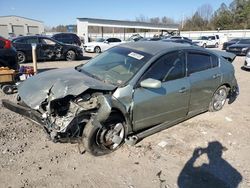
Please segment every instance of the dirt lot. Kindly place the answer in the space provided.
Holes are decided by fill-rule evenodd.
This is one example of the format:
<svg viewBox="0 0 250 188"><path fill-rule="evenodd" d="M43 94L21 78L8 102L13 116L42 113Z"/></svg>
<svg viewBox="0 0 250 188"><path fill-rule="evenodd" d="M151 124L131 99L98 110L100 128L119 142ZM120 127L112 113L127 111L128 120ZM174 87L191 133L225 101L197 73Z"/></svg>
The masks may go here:
<svg viewBox="0 0 250 188"><path fill-rule="evenodd" d="M45 133L39 127L20 116L5 109L1 105L0 114L0 187L104 187L153 188L192 187L192 181L199 181L201 187L207 187L205 185L212 187L250 187L250 118L249 114L250 106L249 88L250 79L249 72L241 70L244 61L244 57L237 57L234 63L237 78L240 88L240 94L236 102L230 105L226 104L223 110L215 113L205 113L147 138L146 138L135 146L130 146L125 145L117 151L109 155L97 158L92 156L87 153L79 154L77 144L67 144L53 143L47 139ZM61 62L48 62L38 64L39 68L44 70L52 68L71 67L81 63L80 61L72 62ZM0 92L0 99L15 99L15 95L7 96ZM201 151L205 154L201 155L196 149L198 147L206 148ZM90 57L95 54L84 54ZM231 186L225 186L226 183Z"/></svg>

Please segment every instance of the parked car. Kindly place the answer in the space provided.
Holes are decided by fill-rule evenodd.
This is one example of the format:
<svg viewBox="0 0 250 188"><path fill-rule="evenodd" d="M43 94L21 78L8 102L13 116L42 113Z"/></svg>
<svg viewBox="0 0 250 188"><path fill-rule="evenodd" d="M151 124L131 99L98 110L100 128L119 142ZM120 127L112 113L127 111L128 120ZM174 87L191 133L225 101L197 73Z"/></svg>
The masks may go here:
<svg viewBox="0 0 250 188"><path fill-rule="evenodd" d="M36 75L21 83L18 88L18 104L2 99L3 106L31 119L44 127L53 141L64 141L72 139L82 140L87 151L97 156L107 154L117 149L125 142L132 145L139 140L208 110L214 112L222 109L228 98L231 104L238 94L238 88L233 65L221 56L203 48L174 43L158 41L136 42L125 43L109 50L92 59L87 63L74 68L51 70ZM224 52L224 56L229 53Z"/></svg>
<svg viewBox="0 0 250 188"><path fill-rule="evenodd" d="M105 39L103 38L99 38L96 41L92 42L91 42L84 44L84 50L87 52L91 52L100 53L108 49L117 45L121 44L123 42L120 39L116 38L109 38Z"/></svg>
<svg viewBox="0 0 250 188"><path fill-rule="evenodd" d="M143 38L140 34L134 34L126 40L129 42L134 42L138 41Z"/></svg>
<svg viewBox="0 0 250 188"><path fill-rule="evenodd" d="M56 34L55 34L51 37L54 39L62 43L76 45L81 46L81 41L80 39L76 34L72 33L58 33Z"/></svg>
<svg viewBox="0 0 250 188"><path fill-rule="evenodd" d="M158 41L162 39L159 37L144 37L146 38L142 38L138 41Z"/></svg>
<svg viewBox="0 0 250 188"><path fill-rule="evenodd" d="M164 39L161 41L166 42L173 42L177 43L186 44L198 46L198 45L189 40L183 39Z"/></svg>
<svg viewBox="0 0 250 188"><path fill-rule="evenodd" d="M17 61L17 53L15 48L13 48L11 41L0 36L0 67L7 67L11 69L17 70L19 69L19 65Z"/></svg>
<svg viewBox="0 0 250 188"><path fill-rule="evenodd" d="M233 53L237 55L246 55L250 50L250 38L243 38L245 39L241 39L235 44L231 45L226 48L226 51L229 52Z"/></svg>
<svg viewBox="0 0 250 188"><path fill-rule="evenodd" d="M175 36L173 36L168 39L175 40L183 40L192 42L192 39L187 38L189 37Z"/></svg>
<svg viewBox="0 0 250 188"><path fill-rule="evenodd" d="M245 61L243 68L249 70L250 70L250 51L249 51L246 56Z"/></svg>
<svg viewBox="0 0 250 188"><path fill-rule="evenodd" d="M234 39L233 39L227 42L224 42L223 45L222 50L227 50L225 49L231 45L235 44L240 41L240 38L236 38Z"/></svg>
<svg viewBox="0 0 250 188"><path fill-rule="evenodd" d="M36 51L38 60L51 60L64 59L68 61L70 61L81 58L83 56L83 52L81 48L77 46L73 45L64 44L54 39L44 36L24 36L22 37L14 38L12 42L17 51L18 61L20 63L24 63L24 62L32 60L32 48L31 44L33 44L33 43L37 45Z"/></svg>
<svg viewBox="0 0 250 188"><path fill-rule="evenodd" d="M207 47L213 47L218 48L219 46L219 36L217 35L213 35L215 36L202 36L197 39L198 40L193 40L193 42L199 46L206 48Z"/></svg>

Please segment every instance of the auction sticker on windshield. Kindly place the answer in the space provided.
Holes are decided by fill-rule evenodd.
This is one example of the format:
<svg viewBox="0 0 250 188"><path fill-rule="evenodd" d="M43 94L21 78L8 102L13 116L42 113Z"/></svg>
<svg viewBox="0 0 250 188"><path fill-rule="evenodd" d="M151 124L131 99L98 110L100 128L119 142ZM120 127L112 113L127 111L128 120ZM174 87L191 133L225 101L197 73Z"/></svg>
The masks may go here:
<svg viewBox="0 0 250 188"><path fill-rule="evenodd" d="M131 57L132 57L138 60L142 60L140 59L144 58L144 56L134 52L132 52L127 55Z"/></svg>

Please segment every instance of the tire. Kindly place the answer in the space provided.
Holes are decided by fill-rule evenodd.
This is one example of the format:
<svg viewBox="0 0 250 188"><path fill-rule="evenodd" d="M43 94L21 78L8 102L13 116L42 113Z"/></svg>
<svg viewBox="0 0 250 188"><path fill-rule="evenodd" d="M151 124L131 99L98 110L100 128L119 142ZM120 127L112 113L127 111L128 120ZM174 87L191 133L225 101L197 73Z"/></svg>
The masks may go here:
<svg viewBox="0 0 250 188"><path fill-rule="evenodd" d="M68 61L72 61L76 59L76 53L72 50L70 50L66 52L66 57L64 58Z"/></svg>
<svg viewBox="0 0 250 188"><path fill-rule="evenodd" d="M205 42L202 46L204 48L208 47L207 46Z"/></svg>
<svg viewBox="0 0 250 188"><path fill-rule="evenodd" d="M225 86L220 86L215 92L213 95L213 96L209 105L209 111L212 112L218 111L222 109L226 102L226 101L228 94L228 88Z"/></svg>
<svg viewBox="0 0 250 188"><path fill-rule="evenodd" d="M86 150L90 153L95 156L100 156L108 154L116 150L122 146L124 142L125 138L125 131L124 122L120 116L111 115L106 122L105 121L101 127L100 127L93 125L91 121L88 122L85 126L83 132L83 143ZM116 141L112 140L116 139Z"/></svg>
<svg viewBox="0 0 250 188"><path fill-rule="evenodd" d="M217 42L215 45L215 48L218 48L219 46L219 44Z"/></svg>
<svg viewBox="0 0 250 188"><path fill-rule="evenodd" d="M7 95L13 94L13 92L14 90L12 85L3 85L2 88L3 92Z"/></svg>
<svg viewBox="0 0 250 188"><path fill-rule="evenodd" d="M101 53L101 48L98 46L97 45L94 49L94 52L97 53Z"/></svg>
<svg viewBox="0 0 250 188"><path fill-rule="evenodd" d="M24 52L20 51L17 51L17 53L18 63L22 63L26 62L26 54L25 56Z"/></svg>

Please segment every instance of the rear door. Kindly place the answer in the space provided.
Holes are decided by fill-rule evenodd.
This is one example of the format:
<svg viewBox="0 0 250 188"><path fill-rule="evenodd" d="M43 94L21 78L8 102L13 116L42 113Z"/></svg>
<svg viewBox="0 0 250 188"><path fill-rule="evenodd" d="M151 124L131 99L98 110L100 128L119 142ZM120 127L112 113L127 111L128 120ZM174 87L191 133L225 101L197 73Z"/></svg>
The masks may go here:
<svg viewBox="0 0 250 188"><path fill-rule="evenodd" d="M40 46L39 52L39 56L43 59L52 59L60 52L57 52L57 43L55 41L48 38L44 38L40 37L39 40L39 48Z"/></svg>
<svg viewBox="0 0 250 188"><path fill-rule="evenodd" d="M208 109L208 106L211 100L212 96L216 89L220 86L221 81L221 74L219 66L219 61L217 57L218 56L201 51L188 51L187 54L187 66L188 76L190 84L191 90L189 110L190 115L191 114L195 114Z"/></svg>
<svg viewBox="0 0 250 188"><path fill-rule="evenodd" d="M159 59L149 68L138 82L138 86L135 88L133 100L134 101L133 112L133 126L134 131L138 131L152 126L158 124L165 122L170 123L179 120L184 119L186 116L188 111L189 97L189 88L190 88L188 79L185 75L185 56L183 52L179 51L174 51L176 52L169 53L163 56ZM139 85L139 83L147 78L151 78L162 81L162 85L161 88L155 89L144 88Z"/></svg>

